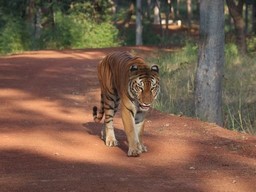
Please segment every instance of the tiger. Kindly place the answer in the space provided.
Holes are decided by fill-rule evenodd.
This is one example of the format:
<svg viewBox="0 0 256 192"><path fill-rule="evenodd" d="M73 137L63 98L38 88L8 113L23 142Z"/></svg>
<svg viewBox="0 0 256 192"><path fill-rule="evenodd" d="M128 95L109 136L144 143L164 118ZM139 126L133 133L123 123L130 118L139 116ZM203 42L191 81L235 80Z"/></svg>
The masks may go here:
<svg viewBox="0 0 256 192"><path fill-rule="evenodd" d="M117 146L118 142L115 136L113 124L113 118L117 111L119 105L121 102L121 114L125 132L128 143L128 151L127 155L130 157L137 157L143 152L147 152L147 147L143 144L142 137L144 131L145 117L152 103L157 97L160 91L160 86L159 67L155 64L150 67L146 64L144 59L138 56L134 56L127 52L120 52L116 51L111 53L104 57L99 64L97 69L97 73L101 91L101 105L99 111L95 105L93 108L93 117L95 122L100 122L105 114L104 124L101 133L101 138L105 141L105 145L111 147Z"/></svg>

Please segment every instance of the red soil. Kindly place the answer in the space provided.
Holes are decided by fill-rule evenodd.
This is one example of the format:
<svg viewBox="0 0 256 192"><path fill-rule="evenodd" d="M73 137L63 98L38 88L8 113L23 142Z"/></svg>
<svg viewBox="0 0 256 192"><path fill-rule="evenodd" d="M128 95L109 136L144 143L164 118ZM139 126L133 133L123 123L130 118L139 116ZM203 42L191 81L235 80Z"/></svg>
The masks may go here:
<svg viewBox="0 0 256 192"><path fill-rule="evenodd" d="M96 75L96 65L102 57L114 49L92 49L90 50L64 51L47 51L29 52L22 54L0 58L0 192L22 191L26 192L45 191L50 192L67 191L71 192L90 191L127 191L138 192L173 191L190 192L194 191L211 192L256 192L256 137L223 129L213 124L206 123L195 119L170 115L151 110L147 119L144 141L149 151L136 158L128 158L126 154L128 149L125 136L119 114L115 120L116 135L120 145L114 148L106 147L100 137L101 124L97 124L92 121L92 107L99 104L99 86ZM144 47L132 48L145 57L154 50ZM130 50L130 48L115 48L115 50Z"/></svg>

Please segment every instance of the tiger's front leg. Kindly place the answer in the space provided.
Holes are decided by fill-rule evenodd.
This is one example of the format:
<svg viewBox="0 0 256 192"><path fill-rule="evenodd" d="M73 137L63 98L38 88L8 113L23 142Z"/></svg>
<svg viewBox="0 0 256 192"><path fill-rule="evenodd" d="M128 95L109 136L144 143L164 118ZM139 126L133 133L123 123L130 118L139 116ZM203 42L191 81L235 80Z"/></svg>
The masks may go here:
<svg viewBox="0 0 256 192"><path fill-rule="evenodd" d="M134 157L139 156L142 152L146 152L147 150L145 146L143 145L142 141L142 137L144 126L144 118L141 122L137 123L135 121L135 115L132 111L128 109L123 105L122 106L122 120L124 125L124 129L127 137L128 143L128 147L129 147L127 156L132 156Z"/></svg>
<svg viewBox="0 0 256 192"><path fill-rule="evenodd" d="M116 103L113 101L109 101L104 103L105 115L105 121L101 132L101 136L105 143L108 147L113 147L118 145L118 141L116 139L114 131L113 120L116 110Z"/></svg>

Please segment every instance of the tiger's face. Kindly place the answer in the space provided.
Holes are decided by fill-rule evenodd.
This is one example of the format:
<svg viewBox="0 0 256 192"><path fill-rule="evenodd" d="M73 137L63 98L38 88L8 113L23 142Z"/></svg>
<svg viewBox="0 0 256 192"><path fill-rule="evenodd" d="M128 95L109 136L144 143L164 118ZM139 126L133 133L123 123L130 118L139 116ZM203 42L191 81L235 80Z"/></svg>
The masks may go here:
<svg viewBox="0 0 256 192"><path fill-rule="evenodd" d="M145 111L149 110L150 106L155 99L156 99L158 94L159 94L160 89L159 80L159 70L157 65L153 65L149 70L149 68L145 68L139 69L137 65L132 65L130 68L131 74L129 86L129 90L128 92L131 97L137 102L138 106L138 107L141 111Z"/></svg>

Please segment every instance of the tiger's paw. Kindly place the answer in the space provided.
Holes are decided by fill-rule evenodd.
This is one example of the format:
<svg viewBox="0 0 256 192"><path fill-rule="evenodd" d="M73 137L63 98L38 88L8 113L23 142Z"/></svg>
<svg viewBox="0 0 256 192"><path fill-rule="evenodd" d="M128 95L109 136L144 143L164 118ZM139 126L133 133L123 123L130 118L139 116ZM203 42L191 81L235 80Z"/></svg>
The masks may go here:
<svg viewBox="0 0 256 192"><path fill-rule="evenodd" d="M142 144L138 144L137 147L129 147L128 154L126 154L130 157L136 157L140 156L141 153L146 152L147 152L147 148L146 146Z"/></svg>
<svg viewBox="0 0 256 192"><path fill-rule="evenodd" d="M105 144L107 145L105 146L112 147L118 146L118 141L114 138L110 137L112 138L106 138Z"/></svg>
<svg viewBox="0 0 256 192"><path fill-rule="evenodd" d="M141 148L142 152L147 152L147 147L145 145L141 144Z"/></svg>
<svg viewBox="0 0 256 192"><path fill-rule="evenodd" d="M143 152L139 149L135 148L136 149L130 148L129 147L128 154L127 153L128 157L136 157L141 156L139 155Z"/></svg>

